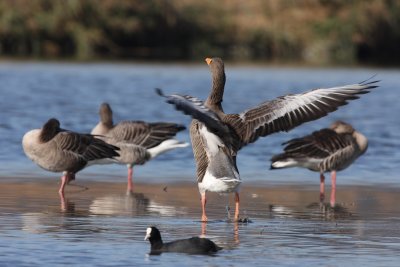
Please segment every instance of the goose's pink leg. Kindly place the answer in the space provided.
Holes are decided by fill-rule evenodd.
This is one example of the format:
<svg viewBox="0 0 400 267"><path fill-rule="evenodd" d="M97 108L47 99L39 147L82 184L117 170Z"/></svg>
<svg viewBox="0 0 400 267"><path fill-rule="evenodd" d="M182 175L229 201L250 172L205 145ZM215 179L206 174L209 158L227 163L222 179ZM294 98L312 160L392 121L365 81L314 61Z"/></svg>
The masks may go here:
<svg viewBox="0 0 400 267"><path fill-rule="evenodd" d="M336 202L336 171L332 171L331 174L331 190L330 203L331 207L334 207Z"/></svg>
<svg viewBox="0 0 400 267"><path fill-rule="evenodd" d="M127 192L133 192L133 168L132 166L128 166L128 170L127 185Z"/></svg>
<svg viewBox="0 0 400 267"><path fill-rule="evenodd" d="M64 190L65 186L67 183L67 178L66 174L62 176L61 179L61 184L58 192L61 197L64 197Z"/></svg>
<svg viewBox="0 0 400 267"><path fill-rule="evenodd" d="M75 179L75 178L74 174L69 174L71 173L64 172L62 177L61 178L61 184L58 192L60 196L64 197L64 191L65 187L70 181Z"/></svg>
<svg viewBox="0 0 400 267"><path fill-rule="evenodd" d="M321 173L320 176L320 202L323 202L325 197L325 178L323 173Z"/></svg>

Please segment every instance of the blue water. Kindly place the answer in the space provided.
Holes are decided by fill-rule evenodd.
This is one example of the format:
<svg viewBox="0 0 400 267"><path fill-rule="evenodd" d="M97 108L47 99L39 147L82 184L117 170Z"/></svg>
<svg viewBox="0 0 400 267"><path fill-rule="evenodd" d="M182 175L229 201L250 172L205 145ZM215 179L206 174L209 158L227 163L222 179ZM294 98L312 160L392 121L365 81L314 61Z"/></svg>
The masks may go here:
<svg viewBox="0 0 400 267"><path fill-rule="evenodd" d="M188 117L176 111L153 92L156 87L163 88L166 93L176 93L189 94L205 100L210 88L210 74L206 64L194 65L164 64L71 64L49 63L9 63L5 62L0 64L0 115L0 176L41 177L53 177L59 175L43 171L24 156L21 146L21 139L24 133L33 128L38 128L51 117L58 118L62 122L62 127L81 132L89 132L98 121L98 107L104 101L109 102L114 111L114 121L126 120L169 121L182 123L188 126L190 121ZM256 66L239 66L226 64L227 81L223 105L226 113L237 113L266 100L290 93L299 93L309 89L355 83L376 75L375 79L381 80L379 88L322 119L302 125L287 133L278 133L261 139L239 151L238 164L243 181L303 183L316 183L319 175L303 169L269 170L269 160L272 155L281 151L281 143L291 138L298 137L327 126L335 120L340 119L350 123L369 138L369 148L366 154L349 168L339 174L338 184L392 184L399 185L399 177L395 171L400 159L400 106L398 102L400 98L400 70L364 69L345 69L279 68ZM147 164L135 168L135 175L139 181L160 181L160 170L164 181L185 181L195 179L194 162L190 147L170 152ZM83 179L106 180L111 175L118 177L123 181L127 170L122 166L93 166L77 174ZM188 131L178 134L178 139L190 141Z"/></svg>
<svg viewBox="0 0 400 267"><path fill-rule="evenodd" d="M150 186L138 186L134 197L125 195L126 167L118 165L93 166L78 173L76 182L90 187L86 192L68 185L66 203L60 202L57 192L59 175L42 170L22 154L21 139L25 132L39 127L52 116L58 118L64 128L88 133L98 121L98 106L104 101L109 102L114 110L114 121L126 120L171 121L188 125L191 119L176 111L154 92L154 88L161 87L167 93L191 94L205 100L210 87L210 74L206 64L196 65L161 64L96 64L16 63L0 63L0 177L5 180L0 181L0 266L226 266L398 266L400 249L399 176L396 172L400 156L400 104L400 71L375 69L308 69L226 65L227 81L223 105L226 112L237 113L268 99L290 93L297 93L314 88L340 85L359 82L376 74L380 87L325 118L305 124L287 133L278 133L262 139L240 151L238 165L245 185L241 194L241 211L243 216L249 216L253 223L236 225L225 221L225 197L210 194L208 213L211 222L207 224L206 235L224 248L216 257L210 257L176 254L148 255L149 243L142 240L147 226L157 224L166 241L199 235L203 233L197 189L194 182L195 170L191 148L170 151L145 165L135 167L135 181L143 183L152 182ZM336 119L347 121L369 138L369 150L356 163L338 174L338 201L340 209L328 214L312 204L318 199L318 174L303 169L269 170L269 158L282 150L281 143L291 138L298 137L327 126ZM182 189L172 182L189 181L194 184ZM190 142L187 131L178 135L178 139ZM310 184L307 190L299 185Z"/></svg>
<svg viewBox="0 0 400 267"><path fill-rule="evenodd" d="M52 178L43 181L19 182L11 186L5 182L0 182L0 266L169 266L323 266L398 266L400 249L399 189L393 190L377 187L365 187L361 189L356 186L339 187L340 208L334 211L323 212L314 204L318 197L318 188L305 189L291 186L245 188L241 195L243 217L248 215L253 222L246 224L236 224L226 221L225 197L210 194L208 206L209 224L203 225L199 222L200 212L196 188L188 187L180 190L170 185L167 193L158 185L137 188L140 193L129 196L124 194L125 184L86 182L90 189L81 193L68 187L66 203L61 205ZM164 241L168 241L203 235L224 248L213 257L172 253L165 253L160 256L149 256L150 243L143 240L147 226L156 225L161 231Z"/></svg>

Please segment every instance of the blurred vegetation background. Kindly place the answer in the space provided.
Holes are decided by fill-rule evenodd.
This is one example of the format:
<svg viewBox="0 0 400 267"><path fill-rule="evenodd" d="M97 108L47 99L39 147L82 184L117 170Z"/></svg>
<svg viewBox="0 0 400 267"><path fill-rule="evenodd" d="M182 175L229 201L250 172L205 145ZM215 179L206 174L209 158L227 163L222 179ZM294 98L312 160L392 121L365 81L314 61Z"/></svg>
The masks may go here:
<svg viewBox="0 0 400 267"><path fill-rule="evenodd" d="M219 56L229 60L276 63L356 65L360 64L383 65L399 65L400 61L400 1L393 0L214 0L42 0L0 0L0 58L11 58L98 60L195 60L202 59L206 56Z"/></svg>

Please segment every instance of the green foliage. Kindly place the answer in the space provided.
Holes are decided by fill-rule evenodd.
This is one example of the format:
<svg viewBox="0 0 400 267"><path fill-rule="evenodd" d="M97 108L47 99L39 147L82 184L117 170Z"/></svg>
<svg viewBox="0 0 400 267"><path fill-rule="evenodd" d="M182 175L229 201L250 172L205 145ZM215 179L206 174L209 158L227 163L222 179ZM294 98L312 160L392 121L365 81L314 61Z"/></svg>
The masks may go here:
<svg viewBox="0 0 400 267"><path fill-rule="evenodd" d="M0 0L0 56L89 60L96 59L106 59L195 60L209 56L220 56L226 59L283 62L298 62L316 64L355 64L360 63L377 64L399 64L400 60L397 51L400 40L400 1L392 0L354 0L350 1L334 0L290 0L272 1L258 0L246 1L238 0L204 1L188 0Z"/></svg>

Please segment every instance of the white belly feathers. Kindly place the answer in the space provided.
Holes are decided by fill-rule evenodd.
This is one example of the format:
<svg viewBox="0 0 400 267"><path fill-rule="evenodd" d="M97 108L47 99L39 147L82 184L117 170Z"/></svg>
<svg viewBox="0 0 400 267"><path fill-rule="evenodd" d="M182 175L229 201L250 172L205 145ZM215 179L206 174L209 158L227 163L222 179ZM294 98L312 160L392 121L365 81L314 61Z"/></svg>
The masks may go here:
<svg viewBox="0 0 400 267"><path fill-rule="evenodd" d="M234 161L231 156L226 154L225 144L223 142L218 136L208 131L208 129L204 126L200 128L200 134L202 135L206 152L209 162L207 169L202 181L198 184L200 193L207 191L222 193L238 192L241 181L239 174L236 169Z"/></svg>

